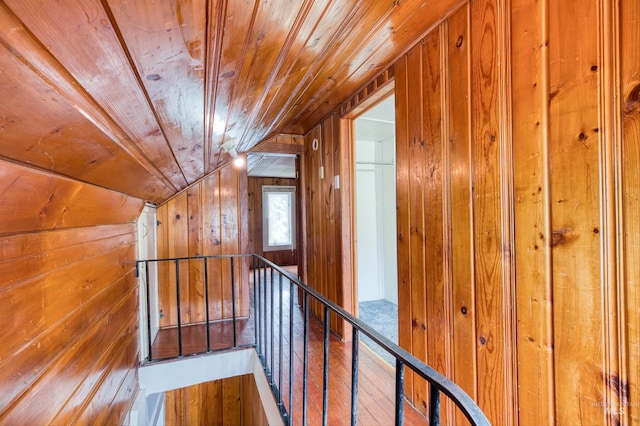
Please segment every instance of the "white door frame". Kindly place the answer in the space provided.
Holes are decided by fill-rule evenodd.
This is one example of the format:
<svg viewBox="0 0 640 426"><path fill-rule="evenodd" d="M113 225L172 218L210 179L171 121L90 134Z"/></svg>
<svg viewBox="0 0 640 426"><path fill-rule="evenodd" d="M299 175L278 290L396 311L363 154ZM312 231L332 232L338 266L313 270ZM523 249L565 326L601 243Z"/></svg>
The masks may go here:
<svg viewBox="0 0 640 426"><path fill-rule="evenodd" d="M157 224L156 207L148 204L144 208L137 222L137 250L138 260L148 260L157 258ZM148 344L147 337L149 328L147 317L147 287L146 282L147 271L142 263L138 269L139 275L139 290L140 358L141 362L148 357ZM148 277L149 275L149 298L152 341L156 338L159 330L158 286L157 263L152 261L149 265Z"/></svg>

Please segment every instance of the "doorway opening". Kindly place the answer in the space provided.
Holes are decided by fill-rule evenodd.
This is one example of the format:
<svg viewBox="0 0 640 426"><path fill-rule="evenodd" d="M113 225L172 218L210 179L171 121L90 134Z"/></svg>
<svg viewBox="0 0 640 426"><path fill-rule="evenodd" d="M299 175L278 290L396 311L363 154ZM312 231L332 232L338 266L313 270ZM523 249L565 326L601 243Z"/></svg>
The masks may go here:
<svg viewBox="0 0 640 426"><path fill-rule="evenodd" d="M298 195L300 191L299 186L299 155L294 153L282 153L252 152L247 155L248 195L249 203L249 252L258 254L280 266L286 266L297 271L299 247L299 223L300 201Z"/></svg>
<svg viewBox="0 0 640 426"><path fill-rule="evenodd" d="M142 268L138 273L140 286L139 297L139 318L140 330L139 336L140 348L139 359L142 363L149 355L148 342L156 339L160 329L160 317L158 287L158 272L157 263L151 262L140 266ZM157 210L154 205L146 204L137 221L137 260L157 259ZM142 277L148 277L144 281ZM150 332L151 338L147 338Z"/></svg>
<svg viewBox="0 0 640 426"><path fill-rule="evenodd" d="M390 340L398 343L398 316L397 303L398 299L396 226L395 101L393 93L354 119L355 163L355 208L357 245L356 249L357 275L358 316ZM379 350L380 355L387 361L393 364L391 357L384 350ZM364 337L363 342L376 350L376 344Z"/></svg>

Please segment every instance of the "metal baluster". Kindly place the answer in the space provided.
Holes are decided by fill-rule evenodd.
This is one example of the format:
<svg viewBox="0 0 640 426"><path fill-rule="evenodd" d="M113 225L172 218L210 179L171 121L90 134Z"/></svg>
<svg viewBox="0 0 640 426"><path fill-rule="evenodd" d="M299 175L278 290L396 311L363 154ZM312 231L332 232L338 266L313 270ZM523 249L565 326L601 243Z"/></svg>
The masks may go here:
<svg viewBox="0 0 640 426"><path fill-rule="evenodd" d="M260 259L257 259L257 266L258 270L257 273L258 281L256 284L258 292L258 309L257 313L258 319L258 345L259 349L258 353L262 360L263 343L262 345L263 336L262 332L263 328L262 314L263 310L262 299L262 294L263 290L262 283L262 268Z"/></svg>
<svg viewBox="0 0 640 426"><path fill-rule="evenodd" d="M324 305L324 323L323 366L323 401L322 424L323 426L327 426L328 414L328 372L329 350L329 311L328 306Z"/></svg>
<svg viewBox="0 0 640 426"><path fill-rule="evenodd" d="M309 299L308 294L305 290L304 295L304 314L303 335L304 339L303 370L303 390L302 413L302 425L307 425L306 417L307 419L307 389L308 367L308 354L309 332Z"/></svg>
<svg viewBox="0 0 640 426"><path fill-rule="evenodd" d="M231 285L232 305L232 309L233 331L233 347L236 348L237 346L236 318L236 305L235 288L234 265L234 258L232 257L230 258L231 274Z"/></svg>
<svg viewBox="0 0 640 426"><path fill-rule="evenodd" d="M267 323L268 319L267 314L267 295L268 291L267 280L266 264L267 263L263 262L263 279L261 283L262 287L263 299L262 313L263 319L262 323L263 329L263 334L262 332L263 340L263 351L264 365L266 368L267 364L268 347L267 345L268 341L267 336Z"/></svg>
<svg viewBox="0 0 640 426"><path fill-rule="evenodd" d="M258 315L257 294L258 284L256 276L256 272L257 264L255 255L253 255L252 258L253 283L253 303L254 331L255 343L258 354L259 352L259 338Z"/></svg>
<svg viewBox="0 0 640 426"><path fill-rule="evenodd" d="M149 261L145 261L145 266L146 288L146 294L147 316L147 322L148 344L148 358L150 362L152 359L152 347L151 324L151 320L150 297L150 292L149 269Z"/></svg>
<svg viewBox="0 0 640 426"><path fill-rule="evenodd" d="M430 397L429 410L429 424L432 426L440 426L440 391L435 385L431 384L429 386Z"/></svg>
<svg viewBox="0 0 640 426"><path fill-rule="evenodd" d="M396 358L396 377L395 402L396 406L395 415L395 424L398 426L402 426L404 421L404 363Z"/></svg>
<svg viewBox="0 0 640 426"><path fill-rule="evenodd" d="M282 380L283 374L282 370L283 362L283 293L283 277L281 271L279 274L279 338L278 361L278 395L279 405L283 405L282 396Z"/></svg>
<svg viewBox="0 0 640 426"><path fill-rule="evenodd" d="M289 420L289 424L293 424L293 382L294 360L294 356L293 352L294 346L294 342L293 331L294 333L293 300L294 288L293 281L289 280L290 285L289 304L289 361Z"/></svg>
<svg viewBox="0 0 640 426"><path fill-rule="evenodd" d="M273 295L274 289L274 270L271 266L270 277L270 309L269 313L270 321L270 374L271 378L270 383L273 387L274 383L273 377L274 371L274 309L274 299Z"/></svg>
<svg viewBox="0 0 640 426"><path fill-rule="evenodd" d="M203 258L204 267L205 285L205 304L206 310L205 314L206 318L206 328L207 348L207 352L211 352L210 335L210 328L209 330L210 325L209 304L209 289L208 266L208 258Z"/></svg>
<svg viewBox="0 0 640 426"><path fill-rule="evenodd" d="M359 339L359 330L354 326L352 329L353 334L352 339L352 383L351 406L351 425L353 426L357 425L358 411L358 361Z"/></svg>
<svg viewBox="0 0 640 426"><path fill-rule="evenodd" d="M176 281L177 307L178 337L179 357L182 357L183 353L182 344L181 316L180 301L180 291L179 264L179 260L175 259Z"/></svg>

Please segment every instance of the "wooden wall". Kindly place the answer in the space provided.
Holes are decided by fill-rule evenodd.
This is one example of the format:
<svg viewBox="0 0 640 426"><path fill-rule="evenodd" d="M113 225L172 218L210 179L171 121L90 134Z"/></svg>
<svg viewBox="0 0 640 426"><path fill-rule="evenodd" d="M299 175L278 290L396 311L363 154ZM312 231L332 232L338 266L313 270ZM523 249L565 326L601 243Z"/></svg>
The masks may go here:
<svg viewBox="0 0 640 426"><path fill-rule="evenodd" d="M247 202L247 182L246 169L237 169L228 164L158 207L158 258L206 256L247 253L248 231ZM181 261L179 266L181 286L180 292L181 320L183 324L203 322L206 318L203 262ZM229 259L221 260L210 260L208 268L210 304L209 308L210 320L232 317L231 293L231 268ZM177 325L177 308L175 284L175 265L165 265L159 271L159 307L161 312L160 327ZM236 313L240 316L248 316L249 309L248 259L234 264L236 291Z"/></svg>
<svg viewBox="0 0 640 426"><path fill-rule="evenodd" d="M249 225L248 223L249 252L260 255L279 265L297 265L298 261L298 243L296 249L290 250L269 251L263 252L263 220L262 185L296 186L296 192L297 212L300 212L300 192L297 179L257 177L248 177L248 207ZM300 214L296 222L298 235L301 229L299 225L299 221Z"/></svg>
<svg viewBox="0 0 640 426"><path fill-rule="evenodd" d="M253 373L241 376L227 378L166 392L165 403L165 425L205 425L209 426L218 425L268 425L266 414L262 405Z"/></svg>
<svg viewBox="0 0 640 426"><path fill-rule="evenodd" d="M636 0L598 1L475 0L453 12L396 63L399 287L400 344L461 385L479 404L494 424L625 424L638 422L638 356L640 319L638 315L639 179L640 7ZM408 377L407 388L416 406L426 409L427 386ZM443 406L444 423L461 421L450 407Z"/></svg>
<svg viewBox="0 0 640 426"><path fill-rule="evenodd" d="M305 283L331 300L353 312L352 285L351 214L351 197L352 179L350 170L353 166L350 157L352 151L341 146L344 130L337 115L333 115L305 135L305 151L303 160L302 185L304 189L303 228L303 242L305 249L303 259L302 276ZM331 318L331 327L347 339L350 337L342 321L337 318ZM311 303L312 312L322 318L322 310L317 304ZM336 189L334 179L336 175L340 175L340 188ZM313 139L318 139L318 150L313 150ZM319 168L324 166L324 178L320 179Z"/></svg>
<svg viewBox="0 0 640 426"><path fill-rule="evenodd" d="M0 333L0 424L122 424L137 390L138 330L138 295L135 275L136 243L135 222L143 206L143 201L98 187L6 162L0 161L0 297L0 310L3 314Z"/></svg>
<svg viewBox="0 0 640 426"><path fill-rule="evenodd" d="M619 32L619 47L621 51L617 56L620 87L615 89L622 104L617 104L617 111L621 116L615 115L616 124L615 145L612 153L617 162L614 174L608 178L616 192L616 202L622 205L615 210L618 228L614 234L617 238L615 249L618 256L614 287L618 286L619 301L618 324L623 324L619 333L622 337L619 347L620 390L626 391L629 404L623 407L628 416L629 423L640 423L640 364L639 360L640 348L640 271L640 191L640 169L639 165L640 149L640 3L632 0L622 0L618 11L620 19L619 26L613 28ZM615 384L615 379L609 382ZM616 299L610 301L615 303Z"/></svg>

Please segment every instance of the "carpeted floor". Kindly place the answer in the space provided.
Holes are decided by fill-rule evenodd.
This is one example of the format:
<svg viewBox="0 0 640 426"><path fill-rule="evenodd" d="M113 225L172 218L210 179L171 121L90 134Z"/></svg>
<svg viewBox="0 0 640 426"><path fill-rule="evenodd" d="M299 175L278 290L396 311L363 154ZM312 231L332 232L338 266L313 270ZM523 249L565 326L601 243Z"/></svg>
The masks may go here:
<svg viewBox="0 0 640 426"><path fill-rule="evenodd" d="M362 302L359 303L359 318L368 324L377 331L395 343L398 344L398 310L397 305L385 299ZM395 359L366 336L362 336L361 341L375 351L387 362L395 367Z"/></svg>

